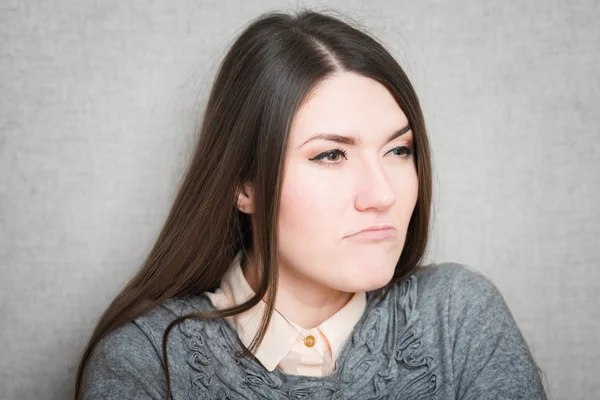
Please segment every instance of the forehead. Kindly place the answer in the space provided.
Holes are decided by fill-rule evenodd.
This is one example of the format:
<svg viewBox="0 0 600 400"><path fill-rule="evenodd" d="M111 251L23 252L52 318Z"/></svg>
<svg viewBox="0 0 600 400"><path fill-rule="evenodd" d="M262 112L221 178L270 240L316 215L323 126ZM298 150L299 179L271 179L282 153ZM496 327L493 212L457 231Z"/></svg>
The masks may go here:
<svg viewBox="0 0 600 400"><path fill-rule="evenodd" d="M335 133L360 137L366 142L372 140L376 141L387 136L393 131L403 127L408 123L407 118L387 88L375 80L360 75L349 73L343 73L333 76L321 82L297 111L293 119L289 139L290 144L298 144L315 133Z"/></svg>

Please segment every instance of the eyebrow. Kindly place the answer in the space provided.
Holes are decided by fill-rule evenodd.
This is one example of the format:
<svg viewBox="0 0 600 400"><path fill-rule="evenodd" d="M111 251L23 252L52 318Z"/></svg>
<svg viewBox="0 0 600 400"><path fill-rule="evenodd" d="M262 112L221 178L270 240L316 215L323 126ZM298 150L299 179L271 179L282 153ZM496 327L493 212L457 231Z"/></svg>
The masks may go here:
<svg viewBox="0 0 600 400"><path fill-rule="evenodd" d="M307 140L296 148L298 149L306 144L311 141L319 139L324 140L331 141L343 144L350 145L356 145L362 143L361 139L351 136L345 136L337 134L331 133L321 133L312 136ZM386 144L397 138L403 135L411 130L410 125L406 125L406 126L395 132L390 135L386 142Z"/></svg>

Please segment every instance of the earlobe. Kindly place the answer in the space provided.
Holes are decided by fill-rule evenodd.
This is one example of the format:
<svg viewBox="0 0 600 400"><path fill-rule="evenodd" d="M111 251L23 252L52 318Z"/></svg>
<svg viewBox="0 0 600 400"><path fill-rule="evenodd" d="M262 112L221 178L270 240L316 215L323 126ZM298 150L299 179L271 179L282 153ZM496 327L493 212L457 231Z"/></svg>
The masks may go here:
<svg viewBox="0 0 600 400"><path fill-rule="evenodd" d="M237 202L236 207L241 211L247 214L251 214L254 213L254 199L253 190L250 184L245 183L242 189L238 191L237 198Z"/></svg>

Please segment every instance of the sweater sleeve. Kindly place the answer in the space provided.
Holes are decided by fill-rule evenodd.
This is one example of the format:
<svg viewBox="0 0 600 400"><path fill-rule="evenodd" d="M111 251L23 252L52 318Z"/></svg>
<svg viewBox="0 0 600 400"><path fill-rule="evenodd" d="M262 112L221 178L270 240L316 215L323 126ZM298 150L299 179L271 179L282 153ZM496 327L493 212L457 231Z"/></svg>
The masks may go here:
<svg viewBox="0 0 600 400"><path fill-rule="evenodd" d="M501 293L489 279L479 272L464 266L458 270L450 290L449 319L448 324L453 342L453 365L455 385L455 398L463 400L480 399L547 399L536 365L523 336Z"/></svg>
<svg viewBox="0 0 600 400"><path fill-rule="evenodd" d="M166 392L163 363L161 358L146 335L135 322L130 322L122 327L108 334L96 345L88 362L83 394L83 399L87 400L108 399L164 399Z"/></svg>

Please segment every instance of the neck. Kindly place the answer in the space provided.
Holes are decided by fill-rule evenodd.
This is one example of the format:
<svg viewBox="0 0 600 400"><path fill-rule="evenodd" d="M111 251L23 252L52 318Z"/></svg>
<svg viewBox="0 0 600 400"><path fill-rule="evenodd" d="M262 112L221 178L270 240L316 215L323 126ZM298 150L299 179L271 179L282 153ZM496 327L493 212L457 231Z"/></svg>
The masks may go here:
<svg viewBox="0 0 600 400"><path fill-rule="evenodd" d="M353 293L343 292L323 285L297 273L288 268L279 268L278 287L275 302L275 309L286 318L306 329L314 328L341 310L352 298ZM242 270L247 281L253 291L257 293L260 280L260 269L254 261L254 257L249 254L250 259L242 264Z"/></svg>

